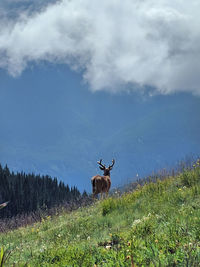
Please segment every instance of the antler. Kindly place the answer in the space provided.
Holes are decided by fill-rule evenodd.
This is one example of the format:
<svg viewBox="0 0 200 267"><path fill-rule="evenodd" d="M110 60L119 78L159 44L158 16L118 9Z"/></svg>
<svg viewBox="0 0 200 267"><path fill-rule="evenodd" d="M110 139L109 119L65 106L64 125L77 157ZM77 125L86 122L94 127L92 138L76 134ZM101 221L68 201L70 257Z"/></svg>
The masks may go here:
<svg viewBox="0 0 200 267"><path fill-rule="evenodd" d="M113 158L112 162L111 166L110 164L108 168L111 169L112 169L113 165L114 167L115 161Z"/></svg>
<svg viewBox="0 0 200 267"><path fill-rule="evenodd" d="M102 159L99 159L101 160L97 162L104 170L106 168L105 165L102 164Z"/></svg>

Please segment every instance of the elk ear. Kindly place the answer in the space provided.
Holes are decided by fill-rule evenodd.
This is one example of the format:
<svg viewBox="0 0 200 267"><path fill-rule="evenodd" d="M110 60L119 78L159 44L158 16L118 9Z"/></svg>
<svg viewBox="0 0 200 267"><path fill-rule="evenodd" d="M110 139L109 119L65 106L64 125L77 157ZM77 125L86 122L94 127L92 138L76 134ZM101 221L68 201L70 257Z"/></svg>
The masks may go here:
<svg viewBox="0 0 200 267"><path fill-rule="evenodd" d="M100 166L98 167L102 170L103 170L106 169Z"/></svg>

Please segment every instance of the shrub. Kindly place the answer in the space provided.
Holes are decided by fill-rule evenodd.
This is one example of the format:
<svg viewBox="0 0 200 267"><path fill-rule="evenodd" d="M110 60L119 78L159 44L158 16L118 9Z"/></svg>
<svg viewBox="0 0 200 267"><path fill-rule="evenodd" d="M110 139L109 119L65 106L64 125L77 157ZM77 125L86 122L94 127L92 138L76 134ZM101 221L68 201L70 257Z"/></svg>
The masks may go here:
<svg viewBox="0 0 200 267"><path fill-rule="evenodd" d="M108 214L109 213L110 213L117 208L117 199L111 198L109 198L107 199L102 202L102 215L104 216Z"/></svg>
<svg viewBox="0 0 200 267"><path fill-rule="evenodd" d="M185 186L190 187L196 185L200 180L200 167L199 167L195 168L195 169L191 171L187 171L187 170L183 172L180 176L181 181L184 187Z"/></svg>

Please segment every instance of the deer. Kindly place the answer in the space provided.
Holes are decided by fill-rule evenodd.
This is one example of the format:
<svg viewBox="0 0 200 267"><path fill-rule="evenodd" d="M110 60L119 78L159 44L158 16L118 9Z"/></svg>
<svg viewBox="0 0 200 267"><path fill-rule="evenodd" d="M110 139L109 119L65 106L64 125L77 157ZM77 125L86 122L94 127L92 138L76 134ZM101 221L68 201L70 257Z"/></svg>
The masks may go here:
<svg viewBox="0 0 200 267"><path fill-rule="evenodd" d="M102 164L102 159L99 160L101 161L96 162L99 164L99 168L104 172L104 175L103 176L99 175L93 176L91 179L93 195L93 200L100 192L101 196L101 200L103 197L103 193L106 193L106 196L108 196L108 193L111 186L110 172L112 169L115 163L115 161L113 158L112 163L107 169L106 166Z"/></svg>

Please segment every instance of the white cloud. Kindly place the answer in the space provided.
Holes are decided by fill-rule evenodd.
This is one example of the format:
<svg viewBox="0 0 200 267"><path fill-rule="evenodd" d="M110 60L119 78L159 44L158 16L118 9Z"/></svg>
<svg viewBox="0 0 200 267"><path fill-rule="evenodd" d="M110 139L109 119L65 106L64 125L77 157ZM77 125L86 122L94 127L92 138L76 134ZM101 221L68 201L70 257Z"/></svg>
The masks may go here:
<svg viewBox="0 0 200 267"><path fill-rule="evenodd" d="M45 60L55 63L67 63L72 69L81 70L84 78L89 84L92 91L104 89L115 91L130 85L141 90L146 86L156 87L156 92L164 94L181 91L189 91L195 94L200 94L200 19L199 15L200 5L200 0L187 1L183 0L123 0L92 0L63 0L34 13L23 13L16 21L4 20L0 22L0 53L1 57L0 68L6 68L12 76L20 75L29 62Z"/></svg>

